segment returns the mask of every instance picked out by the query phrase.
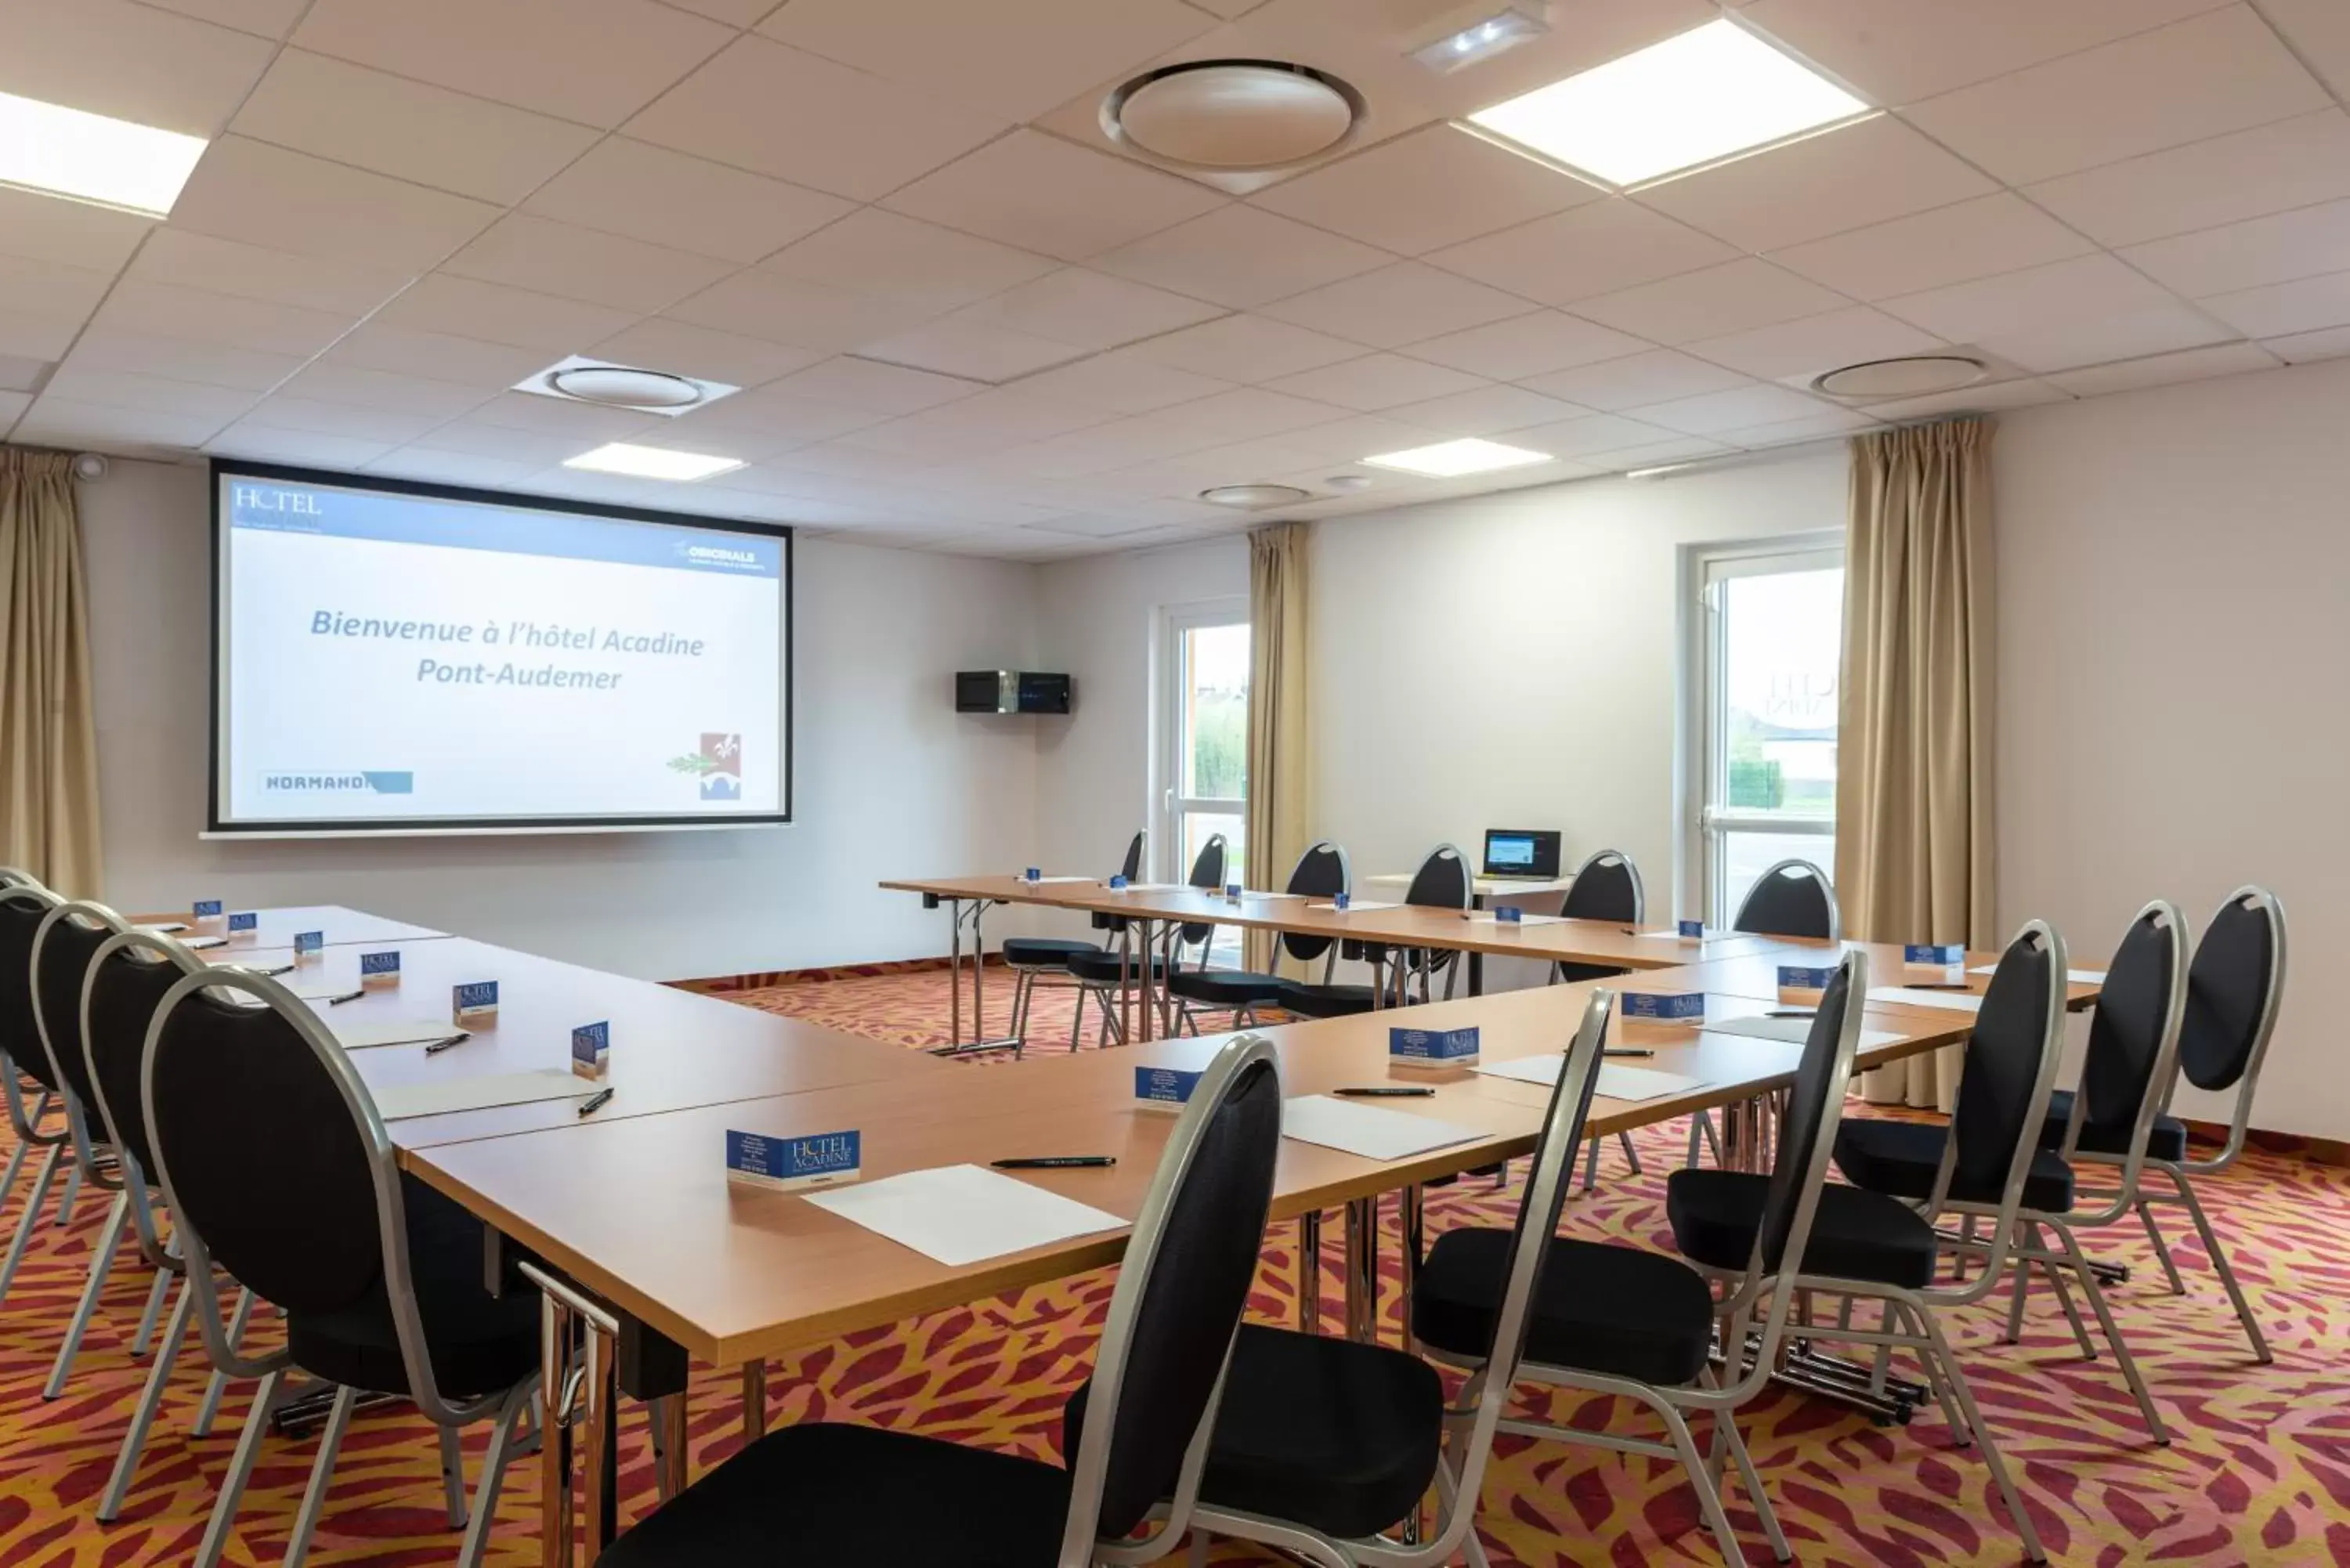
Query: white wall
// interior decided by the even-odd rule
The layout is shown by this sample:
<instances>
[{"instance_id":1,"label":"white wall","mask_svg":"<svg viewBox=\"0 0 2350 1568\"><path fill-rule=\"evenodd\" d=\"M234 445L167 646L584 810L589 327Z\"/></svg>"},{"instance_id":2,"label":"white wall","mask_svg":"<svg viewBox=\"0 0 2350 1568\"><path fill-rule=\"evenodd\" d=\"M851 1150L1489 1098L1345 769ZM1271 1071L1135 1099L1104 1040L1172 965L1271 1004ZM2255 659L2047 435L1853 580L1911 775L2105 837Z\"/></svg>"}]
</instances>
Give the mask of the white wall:
<instances>
[{"instance_id":1,"label":"white wall","mask_svg":"<svg viewBox=\"0 0 2350 1568\"><path fill-rule=\"evenodd\" d=\"M927 955L944 950L945 919L875 886L879 877L1027 864L1034 857L1036 752L1026 722L962 719L952 713L951 672L959 668L1031 667L1035 568L804 539L796 554L795 825L781 828L625 835L251 842L203 841L208 744L209 535L205 473L199 469L118 461L107 480L80 487L94 647L108 899L124 909L176 909L203 895L246 904L346 903L536 951L650 978L684 978Z\"/></svg>"},{"instance_id":2,"label":"white wall","mask_svg":"<svg viewBox=\"0 0 2350 1568\"><path fill-rule=\"evenodd\" d=\"M2270 884L2288 906L2294 965L2253 1119L2262 1127L2350 1139L2350 1080L2324 983L2333 958L2350 945L2350 728L2342 720L2342 685L2350 662L2350 359L2024 410L2003 417L1994 448L1999 554L1999 872L2003 924L2044 915L2064 931L2077 964L2101 964L2137 908L2155 895L2179 901L2197 933L2227 892L2246 881ZM2217 1105L2183 1093L2186 1114L2217 1117Z\"/></svg>"}]
</instances>

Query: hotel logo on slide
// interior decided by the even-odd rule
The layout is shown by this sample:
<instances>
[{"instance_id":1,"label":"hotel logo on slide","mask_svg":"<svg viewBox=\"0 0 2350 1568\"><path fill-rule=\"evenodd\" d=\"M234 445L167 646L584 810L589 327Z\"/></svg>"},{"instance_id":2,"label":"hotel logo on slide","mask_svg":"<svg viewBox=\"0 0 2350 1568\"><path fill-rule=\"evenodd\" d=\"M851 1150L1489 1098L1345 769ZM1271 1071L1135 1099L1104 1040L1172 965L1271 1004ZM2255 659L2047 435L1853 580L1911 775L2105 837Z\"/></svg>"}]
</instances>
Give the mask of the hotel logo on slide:
<instances>
[{"instance_id":1,"label":"hotel logo on slide","mask_svg":"<svg viewBox=\"0 0 2350 1568\"><path fill-rule=\"evenodd\" d=\"M364 793L381 794L410 794L414 793L413 771L359 771L337 773L276 773L264 774L263 788L268 792L320 794Z\"/></svg>"},{"instance_id":2,"label":"hotel logo on slide","mask_svg":"<svg viewBox=\"0 0 2350 1568\"><path fill-rule=\"evenodd\" d=\"M703 801L739 801L742 797L742 738L739 732L702 732L699 752L673 759L668 765L673 770L696 776L699 784L699 798Z\"/></svg>"}]
</instances>

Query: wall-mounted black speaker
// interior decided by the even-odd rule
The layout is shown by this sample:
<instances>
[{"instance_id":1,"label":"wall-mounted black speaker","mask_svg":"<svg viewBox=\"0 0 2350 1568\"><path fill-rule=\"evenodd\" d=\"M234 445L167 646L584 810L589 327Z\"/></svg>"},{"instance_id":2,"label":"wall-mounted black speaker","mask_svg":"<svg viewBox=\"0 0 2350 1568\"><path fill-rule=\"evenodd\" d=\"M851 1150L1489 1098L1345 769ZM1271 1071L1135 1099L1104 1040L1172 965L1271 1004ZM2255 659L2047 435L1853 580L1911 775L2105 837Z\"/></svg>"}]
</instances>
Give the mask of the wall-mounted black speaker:
<instances>
[{"instance_id":1,"label":"wall-mounted black speaker","mask_svg":"<svg viewBox=\"0 0 2350 1568\"><path fill-rule=\"evenodd\" d=\"M966 713L1013 713L1066 714L1071 711L1072 682L1067 674L1022 671L981 670L958 672L955 678L956 711Z\"/></svg>"}]
</instances>

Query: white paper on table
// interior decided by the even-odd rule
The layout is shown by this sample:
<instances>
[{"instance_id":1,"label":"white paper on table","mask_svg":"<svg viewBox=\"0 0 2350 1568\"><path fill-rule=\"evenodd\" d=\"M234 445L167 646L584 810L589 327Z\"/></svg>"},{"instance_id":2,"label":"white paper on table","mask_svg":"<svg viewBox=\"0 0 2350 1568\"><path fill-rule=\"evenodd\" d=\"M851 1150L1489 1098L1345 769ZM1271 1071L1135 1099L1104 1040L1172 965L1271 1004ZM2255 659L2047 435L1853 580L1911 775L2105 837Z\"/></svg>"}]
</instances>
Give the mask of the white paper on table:
<instances>
[{"instance_id":1,"label":"white paper on table","mask_svg":"<svg viewBox=\"0 0 2350 1568\"><path fill-rule=\"evenodd\" d=\"M452 1034L471 1033L446 1022L411 1017L372 1021L329 1021L328 1027L338 1042L346 1051L406 1044L420 1044L446 1038Z\"/></svg>"},{"instance_id":2,"label":"white paper on table","mask_svg":"<svg viewBox=\"0 0 2350 1568\"><path fill-rule=\"evenodd\" d=\"M1702 1024L1701 1033L1736 1035L1798 1044L1806 1043L1813 1022L1811 1017L1777 1018L1753 1016ZM1897 1033L1862 1028L1856 1048L1865 1051L1897 1043L1904 1037Z\"/></svg>"},{"instance_id":3,"label":"white paper on table","mask_svg":"<svg viewBox=\"0 0 2350 1568\"><path fill-rule=\"evenodd\" d=\"M2069 984L2101 984L2106 980L2106 971L2102 970L2068 969L2066 975ZM1997 964L1986 964L1969 969L1966 972L1972 975L1991 976L1996 972Z\"/></svg>"},{"instance_id":4,"label":"white paper on table","mask_svg":"<svg viewBox=\"0 0 2350 1568\"><path fill-rule=\"evenodd\" d=\"M1483 1135L1473 1129L1430 1118L1325 1096L1304 1096L1283 1102L1282 1136L1370 1159L1388 1162L1474 1140Z\"/></svg>"},{"instance_id":5,"label":"white paper on table","mask_svg":"<svg viewBox=\"0 0 2350 1568\"><path fill-rule=\"evenodd\" d=\"M1284 900L1304 899L1311 895L1283 891L1244 891L1243 898L1273 900Z\"/></svg>"},{"instance_id":6,"label":"white paper on table","mask_svg":"<svg viewBox=\"0 0 2350 1568\"><path fill-rule=\"evenodd\" d=\"M806 1201L951 1268L1128 1225L1128 1220L1009 1176L967 1164L906 1172L877 1180L808 1194Z\"/></svg>"},{"instance_id":7,"label":"white paper on table","mask_svg":"<svg viewBox=\"0 0 2350 1568\"><path fill-rule=\"evenodd\" d=\"M201 935L185 939L181 945L192 950L202 950L226 946L227 942L225 937L215 935Z\"/></svg>"},{"instance_id":8,"label":"white paper on table","mask_svg":"<svg viewBox=\"0 0 2350 1568\"><path fill-rule=\"evenodd\" d=\"M186 931L191 928L184 922L171 921L134 925L131 929L155 934L172 935Z\"/></svg>"},{"instance_id":9,"label":"white paper on table","mask_svg":"<svg viewBox=\"0 0 2350 1568\"><path fill-rule=\"evenodd\" d=\"M1546 1053L1479 1065L1472 1070L1482 1075L1547 1086L1555 1085L1565 1064L1564 1053Z\"/></svg>"},{"instance_id":10,"label":"white paper on table","mask_svg":"<svg viewBox=\"0 0 2350 1568\"><path fill-rule=\"evenodd\" d=\"M1681 941L1687 941L1696 945L1714 940L1719 936L1730 935L1737 933L1710 933L1702 938L1684 938L1676 930L1640 930L1628 933L1638 939Z\"/></svg>"},{"instance_id":11,"label":"white paper on table","mask_svg":"<svg viewBox=\"0 0 2350 1568\"><path fill-rule=\"evenodd\" d=\"M1109 889L1114 892L1146 892L1200 891L1187 884L1176 883L1129 883L1124 889Z\"/></svg>"},{"instance_id":12,"label":"white paper on table","mask_svg":"<svg viewBox=\"0 0 2350 1568\"><path fill-rule=\"evenodd\" d=\"M1313 910L1348 913L1392 909L1403 907L1399 902L1352 901L1346 910L1338 911L1334 902L1321 902L1309 904L1308 908Z\"/></svg>"},{"instance_id":13,"label":"white paper on table","mask_svg":"<svg viewBox=\"0 0 2350 1568\"><path fill-rule=\"evenodd\" d=\"M1471 922L1496 925L1506 923L1525 925L1529 927L1559 923L1563 922L1567 917L1554 915L1523 914L1517 921L1503 922L1491 911L1471 912L1468 918Z\"/></svg>"},{"instance_id":14,"label":"white paper on table","mask_svg":"<svg viewBox=\"0 0 2350 1568\"><path fill-rule=\"evenodd\" d=\"M1648 1069L1602 1063L1595 1092L1603 1096L1632 1103L1690 1091L1705 1086L1707 1080ZM1550 1087L1555 1086L1565 1064L1564 1053L1548 1053L1477 1067L1481 1074Z\"/></svg>"},{"instance_id":15,"label":"white paper on table","mask_svg":"<svg viewBox=\"0 0 2350 1568\"><path fill-rule=\"evenodd\" d=\"M1866 993L1869 1001L1896 1005L1934 1007L1970 1012L1980 1012L1984 993L1896 987L1872 987Z\"/></svg>"},{"instance_id":16,"label":"white paper on table","mask_svg":"<svg viewBox=\"0 0 2350 1568\"><path fill-rule=\"evenodd\" d=\"M551 1100L583 1098L599 1092L603 1085L577 1076L567 1069L542 1069L526 1072L423 1081L372 1087L371 1091L380 1116L387 1121Z\"/></svg>"},{"instance_id":17,"label":"white paper on table","mask_svg":"<svg viewBox=\"0 0 2350 1568\"><path fill-rule=\"evenodd\" d=\"M298 984L289 984L286 989L299 1000L314 1002L325 1002L330 998L346 995L361 990L356 979L341 981L317 980L306 981Z\"/></svg>"},{"instance_id":18,"label":"white paper on table","mask_svg":"<svg viewBox=\"0 0 2350 1568\"><path fill-rule=\"evenodd\" d=\"M1101 879L1097 877L1082 876L1045 876L1032 880L1024 877L1017 879L1027 885L1076 884L1098 883Z\"/></svg>"}]
</instances>

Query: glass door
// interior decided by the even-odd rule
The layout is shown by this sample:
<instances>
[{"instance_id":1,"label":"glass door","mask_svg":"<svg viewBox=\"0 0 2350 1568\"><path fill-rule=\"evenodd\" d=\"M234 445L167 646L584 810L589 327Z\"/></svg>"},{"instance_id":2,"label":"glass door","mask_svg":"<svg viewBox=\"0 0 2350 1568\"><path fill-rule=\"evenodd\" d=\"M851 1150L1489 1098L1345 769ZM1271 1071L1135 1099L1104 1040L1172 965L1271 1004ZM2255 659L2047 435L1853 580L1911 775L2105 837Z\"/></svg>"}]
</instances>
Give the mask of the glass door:
<instances>
[{"instance_id":1,"label":"glass door","mask_svg":"<svg viewBox=\"0 0 2350 1568\"><path fill-rule=\"evenodd\" d=\"M1170 610L1162 669L1161 819L1157 838L1161 849L1160 875L1168 881L1185 880L1200 850L1211 837L1221 832L1227 841L1225 881L1247 882L1244 811L1248 695L1251 666L1249 625L1245 605L1219 604Z\"/></svg>"}]
</instances>

